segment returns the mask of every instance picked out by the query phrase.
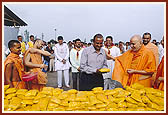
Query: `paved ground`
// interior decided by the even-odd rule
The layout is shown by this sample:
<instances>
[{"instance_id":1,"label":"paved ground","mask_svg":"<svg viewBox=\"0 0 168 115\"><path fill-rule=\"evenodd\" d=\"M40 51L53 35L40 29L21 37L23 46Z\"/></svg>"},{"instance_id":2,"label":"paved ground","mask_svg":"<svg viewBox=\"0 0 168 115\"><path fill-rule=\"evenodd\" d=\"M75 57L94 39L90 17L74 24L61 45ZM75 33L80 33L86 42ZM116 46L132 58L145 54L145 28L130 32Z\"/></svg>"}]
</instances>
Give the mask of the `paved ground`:
<instances>
[{"instance_id":1,"label":"paved ground","mask_svg":"<svg viewBox=\"0 0 168 115\"><path fill-rule=\"evenodd\" d=\"M57 83L57 72L47 72L48 80L48 82L46 86L51 87L57 88L58 84ZM65 90L73 89L72 88L73 83L72 80L72 74L70 71L70 88L66 88L65 85L64 80L64 76L62 80L63 86L62 88Z\"/></svg>"}]
</instances>

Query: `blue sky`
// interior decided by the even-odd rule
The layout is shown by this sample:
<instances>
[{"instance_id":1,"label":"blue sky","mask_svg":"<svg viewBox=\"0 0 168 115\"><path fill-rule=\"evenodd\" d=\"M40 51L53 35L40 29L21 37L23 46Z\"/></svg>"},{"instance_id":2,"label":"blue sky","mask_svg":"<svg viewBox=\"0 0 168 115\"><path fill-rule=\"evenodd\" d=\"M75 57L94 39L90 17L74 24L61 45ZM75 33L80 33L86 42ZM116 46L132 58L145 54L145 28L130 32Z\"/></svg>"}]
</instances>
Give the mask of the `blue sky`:
<instances>
[{"instance_id":1,"label":"blue sky","mask_svg":"<svg viewBox=\"0 0 168 115\"><path fill-rule=\"evenodd\" d=\"M142 36L144 32L150 32L152 35L152 39L156 39L157 41L161 40L164 33L164 9L165 5L163 3L147 3L149 4L143 3L112 3L114 2L106 3L57 3L59 2L51 3L9 3L5 3L6 6L22 19L29 25L21 28L19 34L23 34L24 30L28 30L32 34L37 36L41 38L43 32L44 34L44 41L48 41L51 39L55 39L55 30L56 28L56 36L62 35L67 42L74 39L79 38L82 40L86 39L88 43L93 37L96 33L101 33L105 37L109 35L113 36L115 42L121 41L125 42L130 40L130 39L134 34L138 34Z\"/></svg>"}]
</instances>

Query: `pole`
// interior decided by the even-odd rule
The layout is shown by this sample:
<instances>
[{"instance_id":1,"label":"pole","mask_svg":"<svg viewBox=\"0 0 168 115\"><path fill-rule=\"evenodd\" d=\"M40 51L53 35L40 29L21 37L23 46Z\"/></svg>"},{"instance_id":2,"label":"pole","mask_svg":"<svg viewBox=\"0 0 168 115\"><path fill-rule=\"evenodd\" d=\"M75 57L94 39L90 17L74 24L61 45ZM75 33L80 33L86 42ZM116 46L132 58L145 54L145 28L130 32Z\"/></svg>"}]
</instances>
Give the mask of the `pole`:
<instances>
[{"instance_id":1,"label":"pole","mask_svg":"<svg viewBox=\"0 0 168 115\"><path fill-rule=\"evenodd\" d=\"M56 40L56 29L54 29L55 31L55 42Z\"/></svg>"},{"instance_id":2,"label":"pole","mask_svg":"<svg viewBox=\"0 0 168 115\"><path fill-rule=\"evenodd\" d=\"M44 38L44 34L42 32L42 41Z\"/></svg>"}]
</instances>

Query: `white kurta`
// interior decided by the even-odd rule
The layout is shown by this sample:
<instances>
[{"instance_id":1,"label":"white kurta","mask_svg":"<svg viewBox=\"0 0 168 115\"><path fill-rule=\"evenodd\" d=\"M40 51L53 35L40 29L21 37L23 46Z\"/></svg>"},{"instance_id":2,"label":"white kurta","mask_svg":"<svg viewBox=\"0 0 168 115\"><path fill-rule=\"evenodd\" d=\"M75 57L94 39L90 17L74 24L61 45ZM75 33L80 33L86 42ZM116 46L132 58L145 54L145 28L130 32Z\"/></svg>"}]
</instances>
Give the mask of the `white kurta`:
<instances>
[{"instance_id":1,"label":"white kurta","mask_svg":"<svg viewBox=\"0 0 168 115\"><path fill-rule=\"evenodd\" d=\"M107 63L108 67L111 71L107 73L103 74L103 78L105 79L106 78L112 78L112 74L114 67L115 61L111 60L107 60ZM120 56L121 55L120 50L118 47L114 46L113 47L109 49L110 51L110 55L114 57ZM108 52L108 50L108 49L104 47L102 48Z\"/></svg>"},{"instance_id":2,"label":"white kurta","mask_svg":"<svg viewBox=\"0 0 168 115\"><path fill-rule=\"evenodd\" d=\"M160 63L164 54L164 49L162 45L158 45L159 55L159 63Z\"/></svg>"},{"instance_id":3,"label":"white kurta","mask_svg":"<svg viewBox=\"0 0 168 115\"><path fill-rule=\"evenodd\" d=\"M79 52L79 56L77 60L77 49L76 51L73 47L73 49L71 49L70 54L70 59L72 67L72 72L80 72L77 70L80 66L80 61L83 50L83 47Z\"/></svg>"},{"instance_id":4,"label":"white kurta","mask_svg":"<svg viewBox=\"0 0 168 115\"><path fill-rule=\"evenodd\" d=\"M55 61L55 69L56 71L61 70L66 70L70 68L69 57L69 49L66 43L61 44L63 45L56 44L54 48L55 58L56 56ZM62 61L64 58L66 61L66 62L64 65Z\"/></svg>"}]
</instances>

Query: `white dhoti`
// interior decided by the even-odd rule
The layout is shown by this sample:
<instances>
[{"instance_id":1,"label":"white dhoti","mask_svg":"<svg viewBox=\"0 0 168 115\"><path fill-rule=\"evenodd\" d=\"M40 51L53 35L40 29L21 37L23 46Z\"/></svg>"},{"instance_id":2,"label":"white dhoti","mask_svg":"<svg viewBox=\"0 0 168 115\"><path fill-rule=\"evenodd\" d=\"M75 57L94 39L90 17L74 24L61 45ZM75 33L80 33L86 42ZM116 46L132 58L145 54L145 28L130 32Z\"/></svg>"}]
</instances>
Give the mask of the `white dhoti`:
<instances>
[{"instance_id":1,"label":"white dhoti","mask_svg":"<svg viewBox=\"0 0 168 115\"><path fill-rule=\"evenodd\" d=\"M63 71L65 85L68 87L69 87L69 69L67 70L59 70L57 71L58 81L58 87L62 87L62 73Z\"/></svg>"}]
</instances>

